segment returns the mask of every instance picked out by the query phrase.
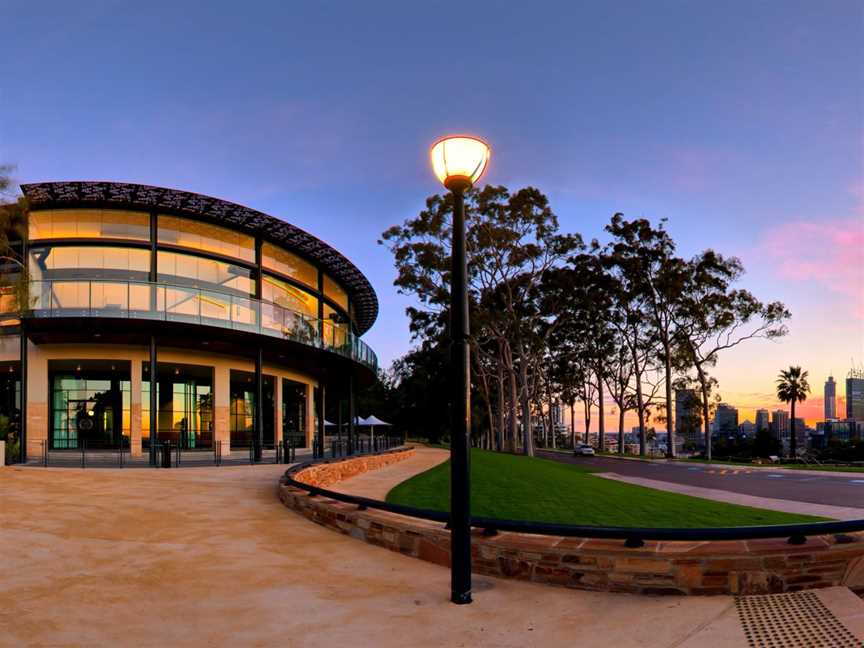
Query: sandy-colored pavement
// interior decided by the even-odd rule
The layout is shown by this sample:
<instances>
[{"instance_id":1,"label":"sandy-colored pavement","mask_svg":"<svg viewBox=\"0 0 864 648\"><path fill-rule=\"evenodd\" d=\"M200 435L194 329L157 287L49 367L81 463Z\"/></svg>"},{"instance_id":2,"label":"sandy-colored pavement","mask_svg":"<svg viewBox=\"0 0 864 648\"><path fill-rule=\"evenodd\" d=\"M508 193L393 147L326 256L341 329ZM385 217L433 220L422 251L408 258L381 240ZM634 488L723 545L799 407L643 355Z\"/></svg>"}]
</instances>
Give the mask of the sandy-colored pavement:
<instances>
[{"instance_id":1,"label":"sandy-colored pavement","mask_svg":"<svg viewBox=\"0 0 864 648\"><path fill-rule=\"evenodd\" d=\"M21 468L0 468L0 646L399 646L628 646L663 647L746 646L732 598L652 598L584 592L489 578L475 578L475 604L455 607L448 602L449 570L362 543L318 526L284 508L275 496L275 484L283 466L255 466L164 470L96 470Z\"/></svg>"},{"instance_id":2,"label":"sandy-colored pavement","mask_svg":"<svg viewBox=\"0 0 864 648\"><path fill-rule=\"evenodd\" d=\"M417 446L412 457L390 465L383 469L370 471L333 485L330 489L337 492L342 492L370 498L384 500L388 492L396 485L449 459L449 451L441 449Z\"/></svg>"}]
</instances>

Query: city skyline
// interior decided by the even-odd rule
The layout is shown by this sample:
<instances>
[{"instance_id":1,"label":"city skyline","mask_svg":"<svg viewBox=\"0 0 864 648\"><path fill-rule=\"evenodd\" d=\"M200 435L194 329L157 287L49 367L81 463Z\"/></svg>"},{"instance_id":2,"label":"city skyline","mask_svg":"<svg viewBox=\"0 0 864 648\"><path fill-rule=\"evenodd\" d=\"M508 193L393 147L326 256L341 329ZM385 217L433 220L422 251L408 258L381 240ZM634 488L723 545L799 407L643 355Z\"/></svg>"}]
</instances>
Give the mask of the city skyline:
<instances>
[{"instance_id":1,"label":"city skyline","mask_svg":"<svg viewBox=\"0 0 864 648\"><path fill-rule=\"evenodd\" d=\"M8 18L8 57L0 64L7 87L0 110L0 163L17 164L15 178L22 182L91 178L180 187L231 199L293 222L340 249L368 275L382 302L379 322L366 338L386 366L412 347L404 309L413 303L391 286L395 275L390 254L376 243L383 230L418 214L427 196L441 191L428 167L428 147L437 136L458 130L484 135L494 148L486 182L516 188L533 184L547 194L564 230L604 240L603 227L615 211L666 223L685 258L709 247L741 258L747 272L740 285L764 300L782 300L790 309L789 335L777 341L752 341L723 354L714 372L722 399L737 406L742 420L754 420L756 408L777 409L774 381L779 370L796 364L809 371L812 393L797 409L810 425L824 415L822 384L827 376L864 360L864 127L864 74L857 64L859 4L840 1L823 8L804 2L754 5L744 2L717 8L669 2L628 8L548 3L537 9L557 18L526 25L519 12L466 5L465 25L444 27L440 7L429 5L376 10L345 5L336 16L330 8L263 3L253 12L242 6L215 3L189 23L163 20L172 5L156 2L120 12L108 1L73 7L61 2L20 6ZM467 44L486 55L475 72L443 83L441 51L460 51ZM159 47L139 47L140 33L159 34ZM244 48L213 47L213 41L244 42ZM613 26L619 38L610 41L597 26ZM845 391L837 397L837 413L845 411ZM607 430L617 426L617 416L606 414ZM261 32L262 19L274 29Z\"/></svg>"}]
</instances>

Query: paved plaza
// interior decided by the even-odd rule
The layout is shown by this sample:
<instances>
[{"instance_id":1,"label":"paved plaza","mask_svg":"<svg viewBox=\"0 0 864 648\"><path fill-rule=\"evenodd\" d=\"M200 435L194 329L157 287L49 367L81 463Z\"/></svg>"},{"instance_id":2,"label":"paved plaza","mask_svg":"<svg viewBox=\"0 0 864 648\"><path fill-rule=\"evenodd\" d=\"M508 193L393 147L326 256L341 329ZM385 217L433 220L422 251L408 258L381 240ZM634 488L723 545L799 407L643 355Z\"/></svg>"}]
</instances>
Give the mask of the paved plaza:
<instances>
[{"instance_id":1,"label":"paved plaza","mask_svg":"<svg viewBox=\"0 0 864 648\"><path fill-rule=\"evenodd\" d=\"M0 585L0 646L335 646L524 646L715 647L748 645L732 597L643 597L585 592L483 577L475 579L475 604L458 607L448 603L449 573L446 569L365 544L315 525L286 509L276 498L275 487L284 465L167 470L90 470L17 467L0 468L0 544L3 548ZM394 483L443 459L440 453L421 451L414 459L353 479L358 492L377 496ZM849 630L864 638L864 606L842 587L818 593Z\"/></svg>"}]
</instances>

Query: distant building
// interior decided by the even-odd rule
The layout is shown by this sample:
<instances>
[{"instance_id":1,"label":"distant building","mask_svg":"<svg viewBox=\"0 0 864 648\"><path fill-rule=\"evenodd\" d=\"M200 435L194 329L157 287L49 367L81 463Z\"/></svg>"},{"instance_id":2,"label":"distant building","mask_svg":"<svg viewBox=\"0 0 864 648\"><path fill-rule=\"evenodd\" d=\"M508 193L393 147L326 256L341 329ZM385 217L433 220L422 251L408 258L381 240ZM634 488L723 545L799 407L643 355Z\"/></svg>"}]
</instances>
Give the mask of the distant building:
<instances>
[{"instance_id":1,"label":"distant building","mask_svg":"<svg viewBox=\"0 0 864 648\"><path fill-rule=\"evenodd\" d=\"M864 421L864 371L852 369L849 373L846 380L846 418L849 419Z\"/></svg>"},{"instance_id":2,"label":"distant building","mask_svg":"<svg viewBox=\"0 0 864 648\"><path fill-rule=\"evenodd\" d=\"M555 426L559 426L563 424L563 412L560 403L556 402L551 405L551 417L553 422Z\"/></svg>"},{"instance_id":3,"label":"distant building","mask_svg":"<svg viewBox=\"0 0 864 648\"><path fill-rule=\"evenodd\" d=\"M704 445L704 440L701 433L702 418L700 411L700 399L695 389L680 389L675 391L675 419L674 423L676 436L686 445L697 447Z\"/></svg>"},{"instance_id":4,"label":"distant building","mask_svg":"<svg viewBox=\"0 0 864 648\"><path fill-rule=\"evenodd\" d=\"M756 412L755 428L757 432L760 430L770 430L770 422L769 413L767 409L758 409Z\"/></svg>"},{"instance_id":5,"label":"distant building","mask_svg":"<svg viewBox=\"0 0 864 648\"><path fill-rule=\"evenodd\" d=\"M739 425L739 432L743 437L751 438L755 436L756 432L756 424L748 420L746 420Z\"/></svg>"},{"instance_id":6,"label":"distant building","mask_svg":"<svg viewBox=\"0 0 864 648\"><path fill-rule=\"evenodd\" d=\"M783 445L784 449L788 448L789 442L789 414L784 410L775 410L772 415L771 428L772 436L780 441Z\"/></svg>"},{"instance_id":7,"label":"distant building","mask_svg":"<svg viewBox=\"0 0 864 648\"><path fill-rule=\"evenodd\" d=\"M739 432L738 414L738 410L732 406L725 403L720 403L717 407L715 415L715 429L717 434L725 436L735 435Z\"/></svg>"},{"instance_id":8,"label":"distant building","mask_svg":"<svg viewBox=\"0 0 864 648\"><path fill-rule=\"evenodd\" d=\"M836 383L834 380L833 376L830 375L824 386L824 418L828 420L837 419L836 404Z\"/></svg>"}]
</instances>

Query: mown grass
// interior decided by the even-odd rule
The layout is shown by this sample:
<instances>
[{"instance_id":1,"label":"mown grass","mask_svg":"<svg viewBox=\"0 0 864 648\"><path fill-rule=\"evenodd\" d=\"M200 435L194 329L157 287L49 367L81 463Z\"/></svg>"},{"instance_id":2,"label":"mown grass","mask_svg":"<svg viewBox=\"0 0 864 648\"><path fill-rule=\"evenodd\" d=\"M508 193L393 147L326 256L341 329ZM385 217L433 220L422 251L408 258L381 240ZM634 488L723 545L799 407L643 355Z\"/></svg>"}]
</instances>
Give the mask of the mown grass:
<instances>
[{"instance_id":1,"label":"mown grass","mask_svg":"<svg viewBox=\"0 0 864 648\"><path fill-rule=\"evenodd\" d=\"M676 527L740 526L823 521L823 518L746 507L656 490L609 480L592 475L589 468L537 458L525 457L474 449L472 453L472 488L471 503L473 515L544 522L611 526ZM445 462L398 485L388 493L387 502L445 511L449 509L449 462Z\"/></svg>"}]
</instances>

